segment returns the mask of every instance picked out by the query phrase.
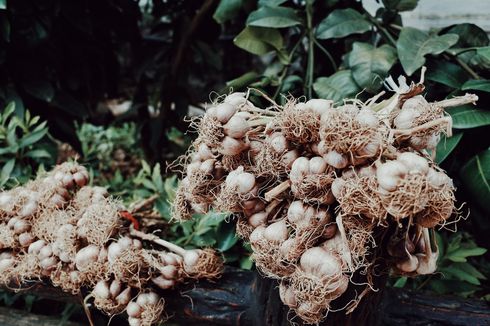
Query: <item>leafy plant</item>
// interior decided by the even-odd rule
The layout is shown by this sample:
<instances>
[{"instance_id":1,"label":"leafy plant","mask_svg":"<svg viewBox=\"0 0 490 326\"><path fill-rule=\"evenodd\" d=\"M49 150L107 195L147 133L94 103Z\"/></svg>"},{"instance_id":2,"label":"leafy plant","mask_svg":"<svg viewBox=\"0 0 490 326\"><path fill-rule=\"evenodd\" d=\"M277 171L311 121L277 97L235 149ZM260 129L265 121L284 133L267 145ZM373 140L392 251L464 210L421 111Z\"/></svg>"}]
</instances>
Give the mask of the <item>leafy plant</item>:
<instances>
[{"instance_id":1,"label":"leafy plant","mask_svg":"<svg viewBox=\"0 0 490 326\"><path fill-rule=\"evenodd\" d=\"M0 115L0 163L2 166L0 173L0 188L5 187L10 187L17 183L23 183L30 179L34 175L38 168L42 168L45 164L50 165L54 163L52 157L56 156L56 148L54 143L48 139L48 129L45 121L41 122L39 116L32 116L28 110L22 110L16 111L15 103L11 102Z\"/></svg>"},{"instance_id":2,"label":"leafy plant","mask_svg":"<svg viewBox=\"0 0 490 326\"><path fill-rule=\"evenodd\" d=\"M136 203L156 195L152 209L158 211L158 217L167 221L167 230L164 230L165 236L177 244L186 247L212 247L217 249L223 253L226 259L227 263L238 263L243 268L251 268L251 262L247 253L244 251L235 234L235 227L233 223L229 223L227 215L210 211L208 214L198 214L194 219L180 223L172 223L171 218L171 203L174 199L178 181L176 176L167 177L167 178L162 177L159 163L152 167L146 162L142 160L142 167L135 178L132 180L133 184L129 189L132 189L132 196L127 198L128 202Z\"/></svg>"},{"instance_id":3,"label":"leafy plant","mask_svg":"<svg viewBox=\"0 0 490 326\"><path fill-rule=\"evenodd\" d=\"M488 279L483 273L478 270L476 258L482 256L487 250L477 246L472 238L467 234L460 233L449 236L443 233L436 233L436 237L440 253L438 261L438 272L432 275L410 279L403 277L397 279L392 286L410 288L416 290L424 290L428 289L439 294L456 294L466 297L482 290L481 282Z\"/></svg>"}]
</instances>

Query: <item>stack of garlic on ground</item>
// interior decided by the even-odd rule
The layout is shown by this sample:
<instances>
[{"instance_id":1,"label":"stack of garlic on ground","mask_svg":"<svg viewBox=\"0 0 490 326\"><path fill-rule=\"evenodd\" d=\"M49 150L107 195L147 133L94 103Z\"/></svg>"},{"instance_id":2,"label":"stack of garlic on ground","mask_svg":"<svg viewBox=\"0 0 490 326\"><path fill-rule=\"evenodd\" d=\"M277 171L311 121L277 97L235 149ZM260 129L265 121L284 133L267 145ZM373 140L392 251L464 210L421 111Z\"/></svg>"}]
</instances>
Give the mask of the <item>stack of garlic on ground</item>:
<instances>
[{"instance_id":1,"label":"stack of garlic on ground","mask_svg":"<svg viewBox=\"0 0 490 326\"><path fill-rule=\"evenodd\" d=\"M24 185L0 193L0 284L15 290L20 284L33 281L50 280L52 284L74 294L89 290L96 307L110 315L127 312L129 325L150 325L160 320L164 306L164 300L155 292L159 289L171 289L186 278L217 277L222 265L218 255L209 250L185 250L163 240L125 226L119 214L123 204L110 197L104 188L87 186L89 175L84 167L72 162L68 162L57 166L50 172ZM140 239L156 242L171 251L145 249Z\"/></svg>"},{"instance_id":2,"label":"stack of garlic on ground","mask_svg":"<svg viewBox=\"0 0 490 326\"><path fill-rule=\"evenodd\" d=\"M434 151L442 133L451 134L451 121L442 108L475 102L477 97L470 94L439 102L429 103L420 95L424 88L422 82L408 86L402 76L397 86L391 79L388 83L395 93L390 99L378 102L384 92L364 103L355 99L347 99L338 105L329 100L315 99L302 103L290 97L284 108L274 103L264 110L252 104L245 93L232 93L212 105L203 116L192 123L199 134L185 160L184 177L178 189L173 212L176 219L189 219L194 211L200 213L210 210L233 213L237 218L237 234L251 243L254 260L259 271L268 277L280 280L280 297L304 322L315 324L322 320L336 302L343 302L348 311L352 311L362 296L348 291L354 275L364 275L365 291L369 291L374 259L383 259L397 274L414 275L434 272L437 250L431 237L431 228L443 224L454 212L454 188L450 178L433 162L429 153ZM385 232L390 240L387 250L379 250L378 234ZM390 254L380 257L384 251Z\"/></svg>"}]
</instances>

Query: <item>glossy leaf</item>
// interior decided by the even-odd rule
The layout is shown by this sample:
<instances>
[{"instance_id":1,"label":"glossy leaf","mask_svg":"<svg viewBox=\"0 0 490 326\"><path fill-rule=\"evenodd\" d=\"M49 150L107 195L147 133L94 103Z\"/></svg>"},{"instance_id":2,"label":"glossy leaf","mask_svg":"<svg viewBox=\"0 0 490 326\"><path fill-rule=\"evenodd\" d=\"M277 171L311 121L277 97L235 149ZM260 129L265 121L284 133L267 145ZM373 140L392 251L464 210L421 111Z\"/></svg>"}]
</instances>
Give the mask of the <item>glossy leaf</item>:
<instances>
[{"instance_id":1,"label":"glossy leaf","mask_svg":"<svg viewBox=\"0 0 490 326\"><path fill-rule=\"evenodd\" d=\"M342 70L337 72L329 77L321 77L316 80L313 86L313 88L317 95L321 98L334 100L336 102L340 101L345 98L354 95L360 91L360 89L353 78L350 70Z\"/></svg>"},{"instance_id":2,"label":"glossy leaf","mask_svg":"<svg viewBox=\"0 0 490 326\"><path fill-rule=\"evenodd\" d=\"M463 90L477 90L485 92L490 92L490 80L469 80L460 88Z\"/></svg>"},{"instance_id":3,"label":"glossy leaf","mask_svg":"<svg viewBox=\"0 0 490 326\"><path fill-rule=\"evenodd\" d=\"M434 81L452 88L459 89L465 82L468 78L468 76L464 70L458 65L451 63L447 61L441 61L437 60L434 64L430 66L426 74L426 78L429 80Z\"/></svg>"},{"instance_id":4,"label":"glossy leaf","mask_svg":"<svg viewBox=\"0 0 490 326\"><path fill-rule=\"evenodd\" d=\"M463 132L456 132L458 133L454 133L452 137L447 137L443 136L441 140L438 144L436 150L436 156L435 160L437 164L441 164L451 153L456 147L462 138L463 136Z\"/></svg>"},{"instance_id":5,"label":"glossy leaf","mask_svg":"<svg viewBox=\"0 0 490 326\"><path fill-rule=\"evenodd\" d=\"M364 88L369 92L373 93L380 89L384 80L387 76L389 71L397 59L396 50L392 47L385 44L378 48L366 43L355 42L353 45L352 51L350 52L348 62L351 69L353 77L357 84L362 88Z\"/></svg>"},{"instance_id":6,"label":"glossy leaf","mask_svg":"<svg viewBox=\"0 0 490 326\"><path fill-rule=\"evenodd\" d=\"M488 205L490 201L490 150L487 149L469 160L463 167L460 172L462 181L465 188L471 196L472 199L483 209L488 213L490 213L490 209Z\"/></svg>"},{"instance_id":7,"label":"glossy leaf","mask_svg":"<svg viewBox=\"0 0 490 326\"><path fill-rule=\"evenodd\" d=\"M452 108L445 109L451 115L453 122L453 128L460 129L466 129L490 125L490 111L478 109L470 105L461 106Z\"/></svg>"},{"instance_id":8,"label":"glossy leaf","mask_svg":"<svg viewBox=\"0 0 490 326\"><path fill-rule=\"evenodd\" d=\"M213 15L214 20L220 24L222 24L229 20L233 19L238 13L240 10L242 6L242 0L221 0Z\"/></svg>"},{"instance_id":9,"label":"glossy leaf","mask_svg":"<svg viewBox=\"0 0 490 326\"><path fill-rule=\"evenodd\" d=\"M274 50L280 50L283 46L283 39L280 33L276 29L256 27L246 27L234 40L234 44L242 49L254 54L259 55L263 55Z\"/></svg>"},{"instance_id":10,"label":"glossy leaf","mask_svg":"<svg viewBox=\"0 0 490 326\"><path fill-rule=\"evenodd\" d=\"M382 0L384 7L395 11L410 11L416 8L417 4L418 4L418 0Z\"/></svg>"},{"instance_id":11,"label":"glossy leaf","mask_svg":"<svg viewBox=\"0 0 490 326\"><path fill-rule=\"evenodd\" d=\"M351 8L347 9L338 9L332 12L329 16L319 23L316 32L317 39L341 38L352 34L363 33L371 29L371 24L358 12Z\"/></svg>"},{"instance_id":12,"label":"glossy leaf","mask_svg":"<svg viewBox=\"0 0 490 326\"><path fill-rule=\"evenodd\" d=\"M1 171L0 172L0 187L4 186L7 181L8 181L13 170L15 166L15 158L12 158L4 164Z\"/></svg>"},{"instance_id":13,"label":"glossy leaf","mask_svg":"<svg viewBox=\"0 0 490 326\"><path fill-rule=\"evenodd\" d=\"M456 43L458 39L458 35L454 34L436 35L431 35L423 31L410 27L406 27L402 29L396 45L400 61L406 73L410 76L417 70L425 64L425 55L430 54L439 54L449 48Z\"/></svg>"},{"instance_id":14,"label":"glossy leaf","mask_svg":"<svg viewBox=\"0 0 490 326\"><path fill-rule=\"evenodd\" d=\"M261 27L280 28L291 27L302 23L301 22L294 9L290 8L282 7L272 7L264 6L249 14L246 24L249 26Z\"/></svg>"},{"instance_id":15,"label":"glossy leaf","mask_svg":"<svg viewBox=\"0 0 490 326\"><path fill-rule=\"evenodd\" d=\"M278 6L288 1L286 0L259 0L258 2L259 6L267 6L271 7Z\"/></svg>"}]
</instances>

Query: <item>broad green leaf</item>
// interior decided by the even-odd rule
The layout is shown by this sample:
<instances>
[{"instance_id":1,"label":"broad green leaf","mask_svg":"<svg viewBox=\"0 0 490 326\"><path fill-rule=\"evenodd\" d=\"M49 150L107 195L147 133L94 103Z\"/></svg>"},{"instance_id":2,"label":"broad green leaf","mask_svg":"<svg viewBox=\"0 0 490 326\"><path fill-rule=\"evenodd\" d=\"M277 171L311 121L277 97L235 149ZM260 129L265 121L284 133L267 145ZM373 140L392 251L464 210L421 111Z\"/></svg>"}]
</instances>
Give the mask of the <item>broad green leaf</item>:
<instances>
[{"instance_id":1,"label":"broad green leaf","mask_svg":"<svg viewBox=\"0 0 490 326\"><path fill-rule=\"evenodd\" d=\"M55 90L52 85L48 81L42 80L32 80L34 81L29 81L24 83L23 86L26 91L27 92L33 96L39 99L49 102L53 99L55 94Z\"/></svg>"},{"instance_id":2,"label":"broad green leaf","mask_svg":"<svg viewBox=\"0 0 490 326\"><path fill-rule=\"evenodd\" d=\"M447 61L437 61L432 65L430 65L425 77L429 80L434 81L439 83L453 88L458 89L463 85L468 78L468 76L464 70L458 65L451 63Z\"/></svg>"},{"instance_id":3,"label":"broad green leaf","mask_svg":"<svg viewBox=\"0 0 490 326\"><path fill-rule=\"evenodd\" d=\"M385 44L378 48L366 43L355 42L349 56L348 62L351 69L353 77L357 84L362 88L364 88L369 92L373 93L380 89L384 80L387 76L389 71L397 59L396 50L392 47Z\"/></svg>"},{"instance_id":4,"label":"broad green leaf","mask_svg":"<svg viewBox=\"0 0 490 326\"><path fill-rule=\"evenodd\" d=\"M46 127L45 129L41 129L31 133L21 139L20 138L19 147L23 148L33 144L37 142L41 139L47 134L48 130Z\"/></svg>"},{"instance_id":5,"label":"broad green leaf","mask_svg":"<svg viewBox=\"0 0 490 326\"><path fill-rule=\"evenodd\" d=\"M242 6L242 0L221 0L216 10L215 11L213 16L214 20L220 24L222 24L229 20L233 19L238 13L240 10Z\"/></svg>"},{"instance_id":6,"label":"broad green leaf","mask_svg":"<svg viewBox=\"0 0 490 326\"><path fill-rule=\"evenodd\" d=\"M446 111L451 115L453 122L453 128L460 129L466 129L490 125L490 111L483 110L475 108L470 105L461 106L452 108L447 108Z\"/></svg>"},{"instance_id":7,"label":"broad green leaf","mask_svg":"<svg viewBox=\"0 0 490 326\"><path fill-rule=\"evenodd\" d=\"M273 7L278 6L288 1L286 0L259 0L258 2L259 6L266 6Z\"/></svg>"},{"instance_id":8,"label":"broad green leaf","mask_svg":"<svg viewBox=\"0 0 490 326\"><path fill-rule=\"evenodd\" d=\"M485 92L490 92L490 80L469 80L460 88L463 90L477 90Z\"/></svg>"},{"instance_id":9,"label":"broad green leaf","mask_svg":"<svg viewBox=\"0 0 490 326\"><path fill-rule=\"evenodd\" d=\"M333 11L330 15L320 22L317 28L316 33L317 38L320 39L341 38L352 34L363 33L371 29L371 24L358 12L353 9L347 8L349 9L338 9Z\"/></svg>"},{"instance_id":10,"label":"broad green leaf","mask_svg":"<svg viewBox=\"0 0 490 326\"><path fill-rule=\"evenodd\" d=\"M417 4L418 4L418 0L382 0L384 7L395 11L410 11L416 8Z\"/></svg>"},{"instance_id":11,"label":"broad green leaf","mask_svg":"<svg viewBox=\"0 0 490 326\"><path fill-rule=\"evenodd\" d=\"M490 60L490 46L485 46L487 47L482 47L477 49L477 55L478 55L488 60Z\"/></svg>"},{"instance_id":12,"label":"broad green leaf","mask_svg":"<svg viewBox=\"0 0 490 326\"><path fill-rule=\"evenodd\" d=\"M15 166L15 158L12 158L4 164L0 173L0 187L3 187L7 181L8 181L13 170Z\"/></svg>"},{"instance_id":13,"label":"broad green leaf","mask_svg":"<svg viewBox=\"0 0 490 326\"><path fill-rule=\"evenodd\" d=\"M431 35L423 31L410 27L406 27L402 29L396 45L400 61L406 73L410 76L417 70L425 64L425 55L430 54L439 54L446 50L456 43L458 39L457 34Z\"/></svg>"},{"instance_id":14,"label":"broad green leaf","mask_svg":"<svg viewBox=\"0 0 490 326\"><path fill-rule=\"evenodd\" d=\"M360 91L359 87L356 83L353 78L350 70L342 70L337 72L329 77L323 77L317 78L314 83L313 88L317 95L321 98L333 100L336 102L343 100L343 99L354 95Z\"/></svg>"},{"instance_id":15,"label":"broad green leaf","mask_svg":"<svg viewBox=\"0 0 490 326\"><path fill-rule=\"evenodd\" d=\"M261 27L280 28L290 27L296 25L301 24L301 20L297 15L294 9L290 8L282 7L269 7L261 7L255 11L249 14L246 24L249 26Z\"/></svg>"},{"instance_id":16,"label":"broad green leaf","mask_svg":"<svg viewBox=\"0 0 490 326\"><path fill-rule=\"evenodd\" d=\"M490 150L487 149L469 160L463 167L460 172L461 177L464 187L471 197L485 212L490 213L490 208L487 203L490 203Z\"/></svg>"},{"instance_id":17,"label":"broad green leaf","mask_svg":"<svg viewBox=\"0 0 490 326\"><path fill-rule=\"evenodd\" d=\"M35 158L48 158L52 156L46 150L42 149L35 149L30 151L25 154L26 157Z\"/></svg>"},{"instance_id":18,"label":"broad green leaf","mask_svg":"<svg viewBox=\"0 0 490 326\"><path fill-rule=\"evenodd\" d=\"M449 137L443 136L441 140L438 144L436 150L436 155L435 160L437 164L441 164L451 153L456 147L462 138L463 134L463 132L456 132L458 133L454 133L452 137Z\"/></svg>"},{"instance_id":19,"label":"broad green leaf","mask_svg":"<svg viewBox=\"0 0 490 326\"><path fill-rule=\"evenodd\" d=\"M222 252L224 252L228 250L234 246L238 241L238 237L236 235L234 223L221 223L218 228L217 231L217 249L221 251Z\"/></svg>"},{"instance_id":20,"label":"broad green leaf","mask_svg":"<svg viewBox=\"0 0 490 326\"><path fill-rule=\"evenodd\" d=\"M459 36L459 40L454 46L459 48L478 47L487 46L489 43L489 38L486 32L480 27L474 24L468 23L464 23L451 26L446 32L450 34L456 34Z\"/></svg>"},{"instance_id":21,"label":"broad green leaf","mask_svg":"<svg viewBox=\"0 0 490 326\"><path fill-rule=\"evenodd\" d=\"M282 49L283 45L283 39L281 35L278 30L270 28L252 27L246 27L234 40L234 44L239 47L251 53L258 55L263 55L269 52Z\"/></svg>"}]
</instances>

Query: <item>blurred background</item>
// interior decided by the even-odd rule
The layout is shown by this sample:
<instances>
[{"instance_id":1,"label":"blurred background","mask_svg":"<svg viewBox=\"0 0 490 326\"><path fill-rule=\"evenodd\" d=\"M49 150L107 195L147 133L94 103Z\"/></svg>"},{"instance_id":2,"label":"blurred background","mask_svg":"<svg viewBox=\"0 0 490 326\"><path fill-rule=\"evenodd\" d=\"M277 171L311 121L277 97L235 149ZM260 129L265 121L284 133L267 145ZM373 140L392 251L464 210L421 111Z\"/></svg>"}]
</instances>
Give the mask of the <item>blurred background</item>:
<instances>
[{"instance_id":1,"label":"blurred background","mask_svg":"<svg viewBox=\"0 0 490 326\"><path fill-rule=\"evenodd\" d=\"M155 195L159 198L141 217L173 241L185 246L214 246L224 253L228 264L247 269L253 268L247 249L234 236L234 223L224 223L225 217L211 213L181 225L169 224L169 210L178 178L166 167L186 151L193 138L187 117L201 114L208 104L220 95L253 87L260 89L280 104L285 99L281 94L339 100L355 96L364 100L383 90L383 78L404 75L418 82L421 66L427 66L426 85L427 98L434 101L472 91L480 97L479 104L451 109L454 125L454 137L442 140L435 157L454 179L465 219L458 224L458 234L445 229L439 232L440 273L416 279L392 278L389 285L434 293L490 300L488 247L490 187L490 49L489 45L490 7L486 1L390 0L259 0L140 0L0 0L0 187L8 189L33 177L38 171L75 157L90 168L94 183L106 187L129 205ZM0 293L0 302L5 306L53 316L59 320L83 320L83 313L78 305L49 302L31 295L14 295L5 291Z\"/></svg>"}]
</instances>

